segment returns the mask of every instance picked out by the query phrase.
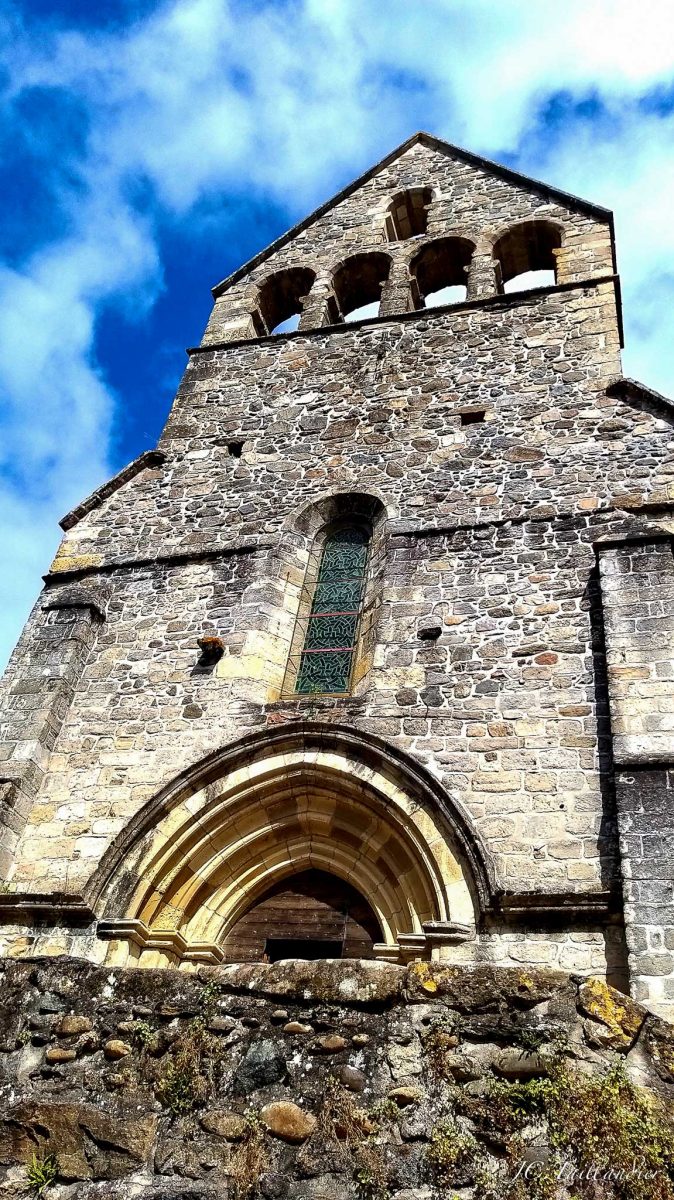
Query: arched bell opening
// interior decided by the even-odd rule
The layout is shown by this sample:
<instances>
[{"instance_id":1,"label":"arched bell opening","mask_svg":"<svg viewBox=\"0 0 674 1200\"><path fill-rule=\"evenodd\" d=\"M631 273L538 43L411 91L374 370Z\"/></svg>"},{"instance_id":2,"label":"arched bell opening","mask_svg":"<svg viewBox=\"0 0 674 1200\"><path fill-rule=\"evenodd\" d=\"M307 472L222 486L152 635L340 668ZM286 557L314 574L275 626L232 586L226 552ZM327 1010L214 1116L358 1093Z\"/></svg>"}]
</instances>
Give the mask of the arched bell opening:
<instances>
[{"instance_id":1,"label":"arched bell opening","mask_svg":"<svg viewBox=\"0 0 674 1200\"><path fill-rule=\"evenodd\" d=\"M410 264L410 272L418 293L420 307L431 308L461 302L466 299L468 274L475 246L473 242L461 237L454 236L434 240L423 246Z\"/></svg>"},{"instance_id":2,"label":"arched bell opening","mask_svg":"<svg viewBox=\"0 0 674 1200\"><path fill-rule=\"evenodd\" d=\"M333 276L333 289L339 312L339 320L349 322L379 315L383 288L389 276L391 260L387 254L375 251L367 253L362 253L351 256L336 269Z\"/></svg>"},{"instance_id":3,"label":"arched bell opening","mask_svg":"<svg viewBox=\"0 0 674 1200\"><path fill-rule=\"evenodd\" d=\"M554 286L557 282L557 257L562 247L563 230L557 223L542 219L534 219L517 223L504 233L494 244L493 255L496 263L498 291L509 293L541 287Z\"/></svg>"},{"instance_id":4,"label":"arched bell opening","mask_svg":"<svg viewBox=\"0 0 674 1200\"><path fill-rule=\"evenodd\" d=\"M324 870L309 868L280 881L267 890L231 927L221 942L226 962L264 961L272 962L287 958L308 959L328 958L341 959L374 958L373 946L383 940L382 931L371 905L353 885Z\"/></svg>"}]
</instances>

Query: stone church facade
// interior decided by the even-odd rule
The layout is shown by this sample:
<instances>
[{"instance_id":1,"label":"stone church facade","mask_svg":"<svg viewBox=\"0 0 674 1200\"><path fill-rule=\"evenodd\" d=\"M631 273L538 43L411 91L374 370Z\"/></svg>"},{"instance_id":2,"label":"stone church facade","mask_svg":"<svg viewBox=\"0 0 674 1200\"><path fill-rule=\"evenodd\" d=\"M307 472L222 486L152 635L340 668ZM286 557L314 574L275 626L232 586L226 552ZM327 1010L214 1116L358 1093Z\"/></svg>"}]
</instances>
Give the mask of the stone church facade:
<instances>
[{"instance_id":1,"label":"stone church facade","mask_svg":"<svg viewBox=\"0 0 674 1200\"><path fill-rule=\"evenodd\" d=\"M214 289L215 305L202 344L194 348L158 447L133 463L62 519L64 538L1 685L0 798L1 849L0 946L7 957L67 954L102 964L195 968L195 964L324 956L562 969L605 977L666 1016L674 1013L672 738L674 734L674 409L668 400L622 375L620 298L611 213L420 133ZM547 273L540 287L517 286L530 271Z\"/></svg>"}]
</instances>

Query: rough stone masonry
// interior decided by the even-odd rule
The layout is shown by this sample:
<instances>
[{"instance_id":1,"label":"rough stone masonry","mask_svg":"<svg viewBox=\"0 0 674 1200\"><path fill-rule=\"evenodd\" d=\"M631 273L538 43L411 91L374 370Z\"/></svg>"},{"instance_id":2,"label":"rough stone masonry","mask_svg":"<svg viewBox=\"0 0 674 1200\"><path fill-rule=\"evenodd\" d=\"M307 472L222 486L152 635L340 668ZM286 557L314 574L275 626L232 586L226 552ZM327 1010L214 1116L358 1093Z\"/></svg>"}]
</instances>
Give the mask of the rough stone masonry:
<instances>
[{"instance_id":1,"label":"rough stone masonry","mask_svg":"<svg viewBox=\"0 0 674 1200\"><path fill-rule=\"evenodd\" d=\"M63 954L106 966L199 969L204 965L292 956L365 957L384 963L555 969L604 979L665 1017L674 1013L672 734L674 727L674 410L668 400L620 374L620 300L611 213L420 133L214 289L215 305L201 346L193 348L161 441L63 518L64 538L0 687L1 948L8 960Z\"/></svg>"},{"instance_id":2,"label":"rough stone masonry","mask_svg":"<svg viewBox=\"0 0 674 1200\"><path fill-rule=\"evenodd\" d=\"M674 1028L604 984L552 971L416 963L407 968L378 962L294 962L202 967L196 973L102 968L66 957L4 963L2 992L7 1001L0 1026L0 1195L19 1199L41 1163L52 1200L138 1197L142 1200L387 1200L422 1200L450 1196L465 1200L539 1199L672 1197L674 1138L667 1120L674 1092ZM625 1170L626 1188L615 1191L609 1180Z\"/></svg>"}]
</instances>

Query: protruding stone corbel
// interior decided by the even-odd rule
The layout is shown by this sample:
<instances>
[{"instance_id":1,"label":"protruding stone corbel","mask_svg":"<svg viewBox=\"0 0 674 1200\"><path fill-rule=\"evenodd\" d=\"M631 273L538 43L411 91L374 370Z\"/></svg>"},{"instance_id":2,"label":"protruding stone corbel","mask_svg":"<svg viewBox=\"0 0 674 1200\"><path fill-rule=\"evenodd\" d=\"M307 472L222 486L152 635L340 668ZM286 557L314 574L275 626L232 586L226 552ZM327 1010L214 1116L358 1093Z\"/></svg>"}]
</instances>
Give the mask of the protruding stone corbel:
<instances>
[{"instance_id":1,"label":"protruding stone corbel","mask_svg":"<svg viewBox=\"0 0 674 1200\"><path fill-rule=\"evenodd\" d=\"M200 665L212 665L219 661L222 657L224 653L224 644L222 639L217 636L205 636L197 640L201 652Z\"/></svg>"},{"instance_id":2,"label":"protruding stone corbel","mask_svg":"<svg viewBox=\"0 0 674 1200\"><path fill-rule=\"evenodd\" d=\"M42 607L46 611L69 609L82 609L89 610L94 618L101 622L105 620L105 600L98 590L93 587L76 584L60 588L47 596Z\"/></svg>"},{"instance_id":3,"label":"protruding stone corbel","mask_svg":"<svg viewBox=\"0 0 674 1200\"><path fill-rule=\"evenodd\" d=\"M434 920L423 923L421 932L400 933L395 943L376 943L373 947L374 957L380 960L401 964L422 960L429 960L435 948L446 945L455 945L475 939L475 930L470 926L449 921Z\"/></svg>"}]
</instances>

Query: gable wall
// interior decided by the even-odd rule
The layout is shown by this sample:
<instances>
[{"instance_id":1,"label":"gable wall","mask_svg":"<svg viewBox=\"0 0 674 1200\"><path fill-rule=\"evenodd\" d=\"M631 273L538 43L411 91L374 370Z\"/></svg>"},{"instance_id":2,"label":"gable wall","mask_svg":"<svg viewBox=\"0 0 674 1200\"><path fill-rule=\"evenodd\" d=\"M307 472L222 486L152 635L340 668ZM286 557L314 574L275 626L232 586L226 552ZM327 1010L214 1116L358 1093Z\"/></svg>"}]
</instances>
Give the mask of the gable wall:
<instances>
[{"instance_id":1,"label":"gable wall","mask_svg":"<svg viewBox=\"0 0 674 1200\"><path fill-rule=\"evenodd\" d=\"M248 319L256 304L259 286L270 274L287 267L310 267L317 277L306 307L315 308L314 298L329 293L334 270L350 255L370 250L388 253L392 261L387 312L404 311L408 304L409 262L425 243L440 237L458 235L475 243L471 296L484 297L497 292L492 249L494 242L515 223L535 217L556 220L564 229L563 247L558 260L558 282L570 282L613 274L613 263L609 225L603 221L554 201L539 191L528 190L418 143L322 216L230 286L217 299L204 338L205 345L256 335ZM430 185L433 191L427 233L401 242L388 242L385 230L385 213L394 194L407 188ZM307 326L326 323L319 306Z\"/></svg>"},{"instance_id":2,"label":"gable wall","mask_svg":"<svg viewBox=\"0 0 674 1200\"><path fill-rule=\"evenodd\" d=\"M49 597L76 580L101 587L107 614L72 686L74 696L57 734L50 725L46 772L16 856L12 885L28 892L83 892L107 847L156 791L206 755L254 730L307 718L307 702L281 696L281 684L308 546L296 520L305 507L338 490L378 496L388 515L381 609L372 668L349 699L311 699L311 717L376 735L430 770L465 811L488 854L498 887L509 891L590 897L619 884L609 721L594 542L608 535L623 509L670 502L674 495L671 422L606 392L621 370L614 286L598 280L541 293L296 335L205 348L191 358L160 444L167 460L157 469L142 471L66 532L49 581ZM581 971L620 967L620 931L586 924L581 927L494 929L471 952L498 962L558 962ZM492 179L483 181L486 202L528 215L541 199ZM607 273L608 230L575 214L595 250L597 277ZM466 205L476 197L475 170L454 165L452 212L459 212L459 175ZM213 670L199 666L198 637L221 636L225 655ZM356 211L341 223L340 244L362 247ZM33 687L29 652L14 664L12 688ZM434 644L419 639L419 625L441 614L442 634ZM1 754L16 767L19 743L10 720ZM25 634L28 648L48 619L40 603ZM394 183L419 182L417 150ZM484 411L483 422L462 426L461 413ZM240 459L227 452L233 441L245 443ZM382 200L358 195L369 212Z\"/></svg>"},{"instance_id":3,"label":"gable wall","mask_svg":"<svg viewBox=\"0 0 674 1200\"><path fill-rule=\"evenodd\" d=\"M612 877L615 842L599 769L597 722L607 715L593 660L594 541L625 498L659 495L670 486L671 430L666 423L605 394L604 385L618 370L612 287L604 285L555 293L502 307L440 313L411 320L207 352L193 357L162 442L168 461L159 471L138 476L67 533L56 565L61 569L107 564L108 614L55 750L42 798L27 832L16 878L41 890L48 880L82 887L110 839L152 794L179 770L258 725L302 714L282 701L267 669L275 654L283 661L278 567L294 517L306 503L337 489L367 491L380 496L390 517L383 611L373 669L355 701L329 702L325 715L380 734L432 766L451 793L459 795L484 836L503 886L598 889ZM204 632L222 635L226 656L213 673L196 672L197 638ZM419 642L416 624L439 608L447 623L439 644ZM461 427L460 409L480 405L487 411L484 423ZM225 444L239 434L246 441L242 458L229 458ZM446 534L420 538L420 529L447 525ZM266 638L256 659L250 639ZM143 557L157 565L123 567ZM194 556L196 561L167 561L170 555Z\"/></svg>"}]
</instances>

